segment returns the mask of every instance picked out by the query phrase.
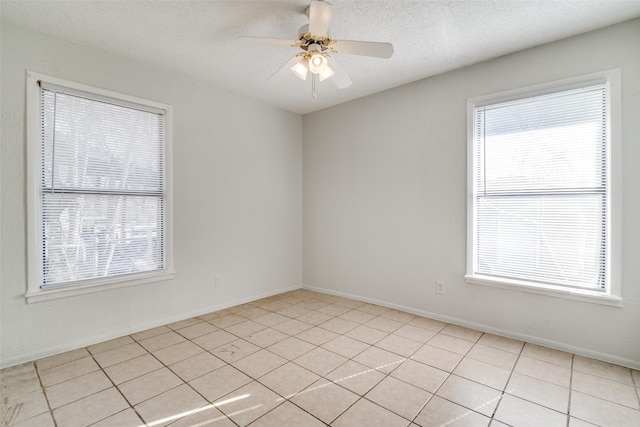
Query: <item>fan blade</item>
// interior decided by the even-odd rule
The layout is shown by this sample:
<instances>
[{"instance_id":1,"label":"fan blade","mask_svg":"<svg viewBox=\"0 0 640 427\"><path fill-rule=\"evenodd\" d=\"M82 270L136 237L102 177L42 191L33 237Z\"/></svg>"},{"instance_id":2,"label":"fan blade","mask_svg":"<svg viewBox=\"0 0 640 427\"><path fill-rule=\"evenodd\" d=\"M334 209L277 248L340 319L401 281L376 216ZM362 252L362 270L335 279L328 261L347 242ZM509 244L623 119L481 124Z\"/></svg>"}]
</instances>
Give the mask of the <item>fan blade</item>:
<instances>
[{"instance_id":1,"label":"fan blade","mask_svg":"<svg viewBox=\"0 0 640 427\"><path fill-rule=\"evenodd\" d=\"M236 42L248 44L261 45L278 45L292 47L296 47L296 41L287 39L269 38L247 37L242 36L237 38Z\"/></svg>"},{"instance_id":2,"label":"fan blade","mask_svg":"<svg viewBox=\"0 0 640 427\"><path fill-rule=\"evenodd\" d=\"M272 75L268 80L275 83L281 82L287 74L291 74L291 67L298 63L302 58L297 55L293 57Z\"/></svg>"},{"instance_id":3,"label":"fan blade","mask_svg":"<svg viewBox=\"0 0 640 427\"><path fill-rule=\"evenodd\" d=\"M308 31L315 36L323 37L327 35L328 28L332 17L332 5L320 0L311 0L309 10L309 27Z\"/></svg>"},{"instance_id":4,"label":"fan blade","mask_svg":"<svg viewBox=\"0 0 640 427\"><path fill-rule=\"evenodd\" d=\"M335 73L331 78L339 89L345 88L351 85L352 81L348 75L345 71L333 57L329 56L327 57L328 65Z\"/></svg>"},{"instance_id":5,"label":"fan blade","mask_svg":"<svg viewBox=\"0 0 640 427\"><path fill-rule=\"evenodd\" d=\"M337 53L344 54L348 54L384 58L389 58L393 55L394 51L392 44L387 43L360 41L351 41L339 40L335 42L334 48Z\"/></svg>"}]
</instances>

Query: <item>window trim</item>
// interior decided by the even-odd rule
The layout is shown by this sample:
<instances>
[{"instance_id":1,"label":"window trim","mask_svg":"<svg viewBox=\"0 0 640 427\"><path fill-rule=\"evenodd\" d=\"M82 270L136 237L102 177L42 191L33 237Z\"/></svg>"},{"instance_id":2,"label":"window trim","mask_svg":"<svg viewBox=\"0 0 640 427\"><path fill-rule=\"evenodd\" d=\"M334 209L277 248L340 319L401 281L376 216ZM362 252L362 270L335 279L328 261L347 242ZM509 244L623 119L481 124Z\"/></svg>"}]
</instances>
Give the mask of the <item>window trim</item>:
<instances>
[{"instance_id":1,"label":"window trim","mask_svg":"<svg viewBox=\"0 0 640 427\"><path fill-rule=\"evenodd\" d=\"M175 274L173 260L173 177L172 124L173 114L171 106L165 104L57 78L27 70L26 111L26 143L26 194L27 216L26 226L27 240L27 290L24 295L27 303L38 302L136 285L171 280ZM140 104L165 111L165 166L164 177L165 181L164 234L165 267L163 271L137 274L132 276L115 277L89 280L75 286L47 289L41 289L42 275L41 236L41 199L40 116L40 89L38 81L43 82L118 100L128 103Z\"/></svg>"},{"instance_id":2,"label":"window trim","mask_svg":"<svg viewBox=\"0 0 640 427\"><path fill-rule=\"evenodd\" d=\"M467 257L465 281L470 284L483 285L544 295L620 307L623 301L621 291L621 254L622 208L621 198L622 186L621 123L621 69L618 68L554 81L467 99ZM609 138L607 177L609 187L607 205L610 233L608 237L607 263L609 268L610 281L605 292L550 285L512 279L506 279L474 274L475 239L476 225L475 221L474 186L475 165L474 158L474 108L482 106L532 97L578 88L586 84L609 83L609 108L608 115L610 138Z\"/></svg>"}]
</instances>

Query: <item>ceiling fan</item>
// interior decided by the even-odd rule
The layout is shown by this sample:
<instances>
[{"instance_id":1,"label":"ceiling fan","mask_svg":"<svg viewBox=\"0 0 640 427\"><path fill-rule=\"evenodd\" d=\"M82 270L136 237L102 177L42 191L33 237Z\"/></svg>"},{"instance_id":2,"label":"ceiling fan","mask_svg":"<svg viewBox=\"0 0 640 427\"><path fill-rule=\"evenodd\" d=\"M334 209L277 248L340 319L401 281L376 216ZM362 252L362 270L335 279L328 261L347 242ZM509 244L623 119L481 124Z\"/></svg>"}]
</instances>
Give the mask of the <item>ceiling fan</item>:
<instances>
[{"instance_id":1,"label":"ceiling fan","mask_svg":"<svg viewBox=\"0 0 640 427\"><path fill-rule=\"evenodd\" d=\"M239 37L238 42L262 45L279 45L300 48L299 52L271 76L269 80L279 80L290 71L303 80L305 80L311 71L312 89L312 95L316 98L316 76L319 81L331 78L339 89L348 87L352 82L348 75L331 54L336 53L385 58L390 58L394 52L392 44L376 42L360 41L335 40L330 38L328 30L332 15L333 5L321 0L311 0L307 12L309 19L309 24L300 28L298 38L294 40L273 38Z\"/></svg>"}]
</instances>

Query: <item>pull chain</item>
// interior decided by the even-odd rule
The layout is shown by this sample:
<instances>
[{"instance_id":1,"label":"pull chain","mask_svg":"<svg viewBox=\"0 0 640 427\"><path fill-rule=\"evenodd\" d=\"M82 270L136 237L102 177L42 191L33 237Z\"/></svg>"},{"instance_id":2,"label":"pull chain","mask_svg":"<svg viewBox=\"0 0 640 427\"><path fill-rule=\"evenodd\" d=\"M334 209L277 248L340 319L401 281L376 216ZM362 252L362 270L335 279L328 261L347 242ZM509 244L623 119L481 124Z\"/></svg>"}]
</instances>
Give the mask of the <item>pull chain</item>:
<instances>
[{"instance_id":1,"label":"pull chain","mask_svg":"<svg viewBox=\"0 0 640 427\"><path fill-rule=\"evenodd\" d=\"M317 98L316 87L316 75L312 73L312 96L315 98Z\"/></svg>"}]
</instances>

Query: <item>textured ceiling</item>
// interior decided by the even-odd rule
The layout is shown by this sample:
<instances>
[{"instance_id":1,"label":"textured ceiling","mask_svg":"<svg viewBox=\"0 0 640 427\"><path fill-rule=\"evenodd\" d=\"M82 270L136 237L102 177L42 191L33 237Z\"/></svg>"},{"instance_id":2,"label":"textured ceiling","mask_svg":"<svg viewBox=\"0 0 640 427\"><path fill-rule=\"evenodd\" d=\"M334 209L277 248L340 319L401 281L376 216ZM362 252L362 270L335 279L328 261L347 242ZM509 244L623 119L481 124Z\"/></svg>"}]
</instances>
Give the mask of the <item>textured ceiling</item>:
<instances>
[{"instance_id":1,"label":"textured ceiling","mask_svg":"<svg viewBox=\"0 0 640 427\"><path fill-rule=\"evenodd\" d=\"M228 91L241 94L293 112L304 114L460 67L613 24L640 16L640 1L561 1L536 0L458 1L353 1L333 0L333 18L329 29L332 39L392 42L396 53L389 59L372 58L334 54L336 58L352 79L353 85L339 90L328 79L318 85L318 98L311 97L311 82L300 80L292 74L277 84L267 79L296 53L296 49L285 46L249 46L234 42L238 36L250 36L295 39L299 28L308 22L305 12L308 0L270 1L163 1L159 0L81 1L9 1L1 0L2 19L79 44L91 46L170 69Z\"/></svg>"}]
</instances>

